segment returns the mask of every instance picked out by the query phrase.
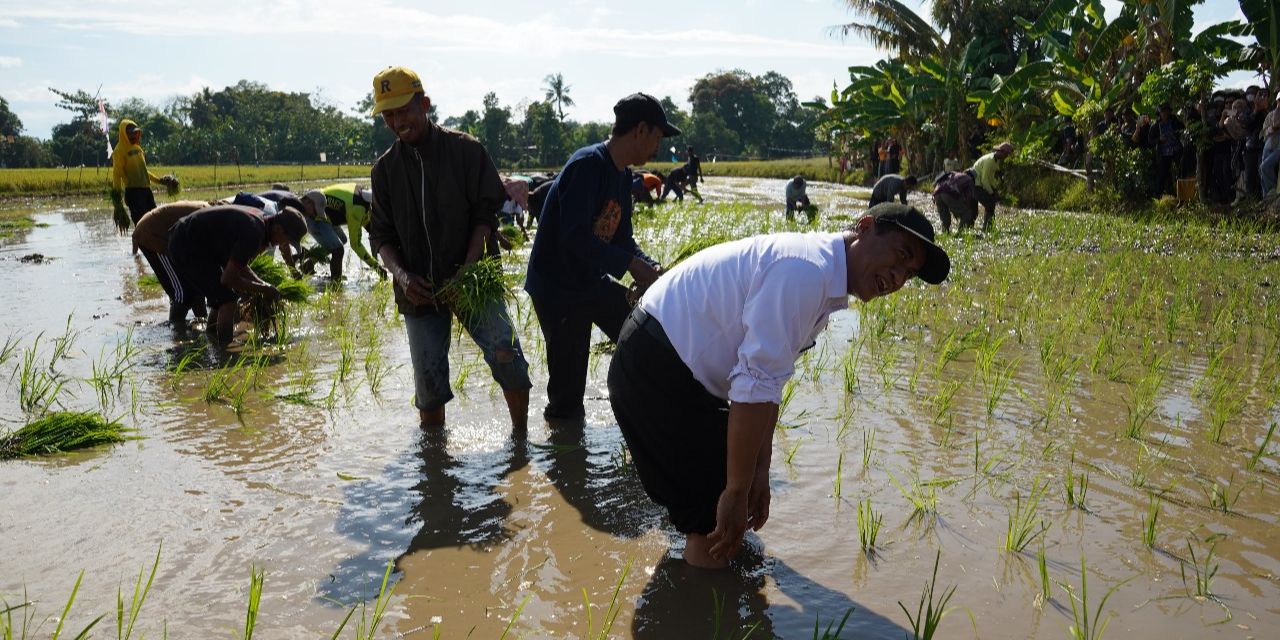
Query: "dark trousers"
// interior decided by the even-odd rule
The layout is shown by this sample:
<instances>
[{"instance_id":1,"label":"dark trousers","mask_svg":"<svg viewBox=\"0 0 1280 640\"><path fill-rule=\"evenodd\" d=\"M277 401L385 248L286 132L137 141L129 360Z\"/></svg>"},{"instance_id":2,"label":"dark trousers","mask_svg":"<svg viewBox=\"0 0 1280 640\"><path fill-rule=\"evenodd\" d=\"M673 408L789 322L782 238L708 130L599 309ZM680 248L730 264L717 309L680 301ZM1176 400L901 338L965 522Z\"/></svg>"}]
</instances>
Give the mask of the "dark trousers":
<instances>
[{"instance_id":1,"label":"dark trousers","mask_svg":"<svg viewBox=\"0 0 1280 640\"><path fill-rule=\"evenodd\" d=\"M1178 156L1169 156L1157 154L1155 162L1155 182L1156 196L1168 195L1176 193L1176 178L1173 174L1179 160Z\"/></svg>"},{"instance_id":2,"label":"dark trousers","mask_svg":"<svg viewBox=\"0 0 1280 640\"><path fill-rule=\"evenodd\" d=\"M171 302L178 303L184 303L181 285L177 281L175 270L169 260L165 257L145 248L139 248L142 254ZM124 200L135 227L145 214L156 208L156 204L153 193L150 188L142 187L127 187L124 192Z\"/></svg>"},{"instance_id":3,"label":"dark trousers","mask_svg":"<svg viewBox=\"0 0 1280 640\"><path fill-rule=\"evenodd\" d=\"M583 301L565 302L534 297L532 301L544 337L548 370L548 405L544 410L544 417L550 419L578 419L585 415L584 398L590 351L591 329L593 324L601 329L611 341L616 342L623 323L631 309L626 297L626 291L620 287L612 287L600 297Z\"/></svg>"},{"instance_id":4,"label":"dark trousers","mask_svg":"<svg viewBox=\"0 0 1280 640\"><path fill-rule=\"evenodd\" d=\"M989 192L983 188L975 185L974 190L977 197L977 202L984 208L983 221L983 230L989 230L999 197L994 194ZM976 219L976 206L973 212L973 218ZM964 220L962 215L961 222L961 226L964 226ZM972 225L973 219L968 223Z\"/></svg>"},{"instance_id":5,"label":"dark trousers","mask_svg":"<svg viewBox=\"0 0 1280 640\"><path fill-rule=\"evenodd\" d=\"M707 534L715 529L717 502L726 482L728 402L710 394L697 380L675 351L660 324L638 307L624 323L608 375L610 403L645 491L656 503L667 508L671 522L679 532Z\"/></svg>"}]
</instances>

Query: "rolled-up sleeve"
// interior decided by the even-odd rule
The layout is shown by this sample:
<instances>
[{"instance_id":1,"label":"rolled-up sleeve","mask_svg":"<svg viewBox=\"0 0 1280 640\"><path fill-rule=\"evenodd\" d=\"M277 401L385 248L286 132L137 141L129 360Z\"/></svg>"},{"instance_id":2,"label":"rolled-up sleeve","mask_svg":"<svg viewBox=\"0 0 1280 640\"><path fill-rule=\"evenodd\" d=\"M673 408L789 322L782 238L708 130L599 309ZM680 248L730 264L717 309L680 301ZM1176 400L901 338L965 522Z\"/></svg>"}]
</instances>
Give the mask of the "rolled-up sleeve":
<instances>
[{"instance_id":1,"label":"rolled-up sleeve","mask_svg":"<svg viewBox=\"0 0 1280 640\"><path fill-rule=\"evenodd\" d=\"M760 274L745 303L742 318L744 338L738 350L738 361L730 373L729 401L742 403L780 403L785 384L794 375L796 358L814 334L826 299L823 271L819 265L799 258L775 262Z\"/></svg>"}]
</instances>

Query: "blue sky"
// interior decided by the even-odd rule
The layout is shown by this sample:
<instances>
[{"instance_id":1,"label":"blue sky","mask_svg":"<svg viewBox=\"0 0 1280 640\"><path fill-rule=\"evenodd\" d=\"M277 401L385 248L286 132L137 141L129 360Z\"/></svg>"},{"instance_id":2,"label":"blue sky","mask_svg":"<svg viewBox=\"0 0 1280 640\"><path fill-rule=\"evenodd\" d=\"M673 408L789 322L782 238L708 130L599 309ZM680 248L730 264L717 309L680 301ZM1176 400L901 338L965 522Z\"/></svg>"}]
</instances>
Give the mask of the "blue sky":
<instances>
[{"instance_id":1,"label":"blue sky","mask_svg":"<svg viewBox=\"0 0 1280 640\"><path fill-rule=\"evenodd\" d=\"M834 82L844 85L849 65L871 63L884 56L864 42L829 35L828 28L853 19L839 0L700 0L678 4L573 0L444 2L431 1L249 0L0 0L0 93L25 124L25 134L47 138L53 125L67 120L47 87L98 92L112 102L135 96L157 105L207 86L216 90L248 78L282 90L309 92L322 101L352 112L379 69L397 63L417 70L444 117L480 108L482 95L493 90L505 106L542 98L545 75L562 72L577 105L566 111L576 120L611 120L611 106L619 97L638 90L684 102L695 79L715 70L741 68L757 75L774 69L791 79L801 99L828 94ZM1209 0L1196 11L1202 24L1240 16L1233 0Z\"/></svg>"}]
</instances>

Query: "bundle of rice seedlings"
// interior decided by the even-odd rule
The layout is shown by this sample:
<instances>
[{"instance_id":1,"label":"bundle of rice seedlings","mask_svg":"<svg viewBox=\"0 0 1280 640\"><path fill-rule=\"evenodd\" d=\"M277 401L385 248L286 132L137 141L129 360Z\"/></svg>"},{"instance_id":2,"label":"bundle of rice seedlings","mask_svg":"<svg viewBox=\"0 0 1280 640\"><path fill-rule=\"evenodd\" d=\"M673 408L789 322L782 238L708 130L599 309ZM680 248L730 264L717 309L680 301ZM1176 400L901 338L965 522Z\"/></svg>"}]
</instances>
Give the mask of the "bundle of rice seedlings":
<instances>
[{"instance_id":1,"label":"bundle of rice seedlings","mask_svg":"<svg viewBox=\"0 0 1280 640\"><path fill-rule=\"evenodd\" d=\"M728 241L728 238L720 235L703 237L695 237L681 244L677 251L675 256L670 263L666 265L668 269L706 248Z\"/></svg>"},{"instance_id":2,"label":"bundle of rice seedlings","mask_svg":"<svg viewBox=\"0 0 1280 640\"><path fill-rule=\"evenodd\" d=\"M92 412L54 412L34 421L4 437L0 437L0 460L29 456L54 454L72 450L119 442L136 438L127 434L133 431L114 421L109 421L99 414Z\"/></svg>"},{"instance_id":3,"label":"bundle of rice seedlings","mask_svg":"<svg viewBox=\"0 0 1280 640\"><path fill-rule=\"evenodd\" d=\"M271 256L266 254L260 254L250 263L250 267L259 278L265 282L274 286L280 291L282 299L291 302L304 302L314 290L307 282L290 278L286 267Z\"/></svg>"},{"instance_id":4,"label":"bundle of rice seedlings","mask_svg":"<svg viewBox=\"0 0 1280 640\"><path fill-rule=\"evenodd\" d=\"M125 235L132 225L132 221L124 202L123 190L111 189L109 192L109 197L113 207L113 219L118 231L121 235Z\"/></svg>"},{"instance_id":5,"label":"bundle of rice seedlings","mask_svg":"<svg viewBox=\"0 0 1280 640\"><path fill-rule=\"evenodd\" d=\"M153 274L143 274L138 279L138 286L144 289L157 289L162 286L157 276Z\"/></svg>"},{"instance_id":6,"label":"bundle of rice seedlings","mask_svg":"<svg viewBox=\"0 0 1280 640\"><path fill-rule=\"evenodd\" d=\"M499 231L506 239L513 248L518 248L524 245L526 241L525 235L520 228L512 224L503 224Z\"/></svg>"},{"instance_id":7,"label":"bundle of rice seedlings","mask_svg":"<svg viewBox=\"0 0 1280 640\"><path fill-rule=\"evenodd\" d=\"M161 177L161 183L165 186L166 192L169 197L175 197L181 193L181 185L175 174L167 174Z\"/></svg>"},{"instance_id":8,"label":"bundle of rice seedlings","mask_svg":"<svg viewBox=\"0 0 1280 640\"><path fill-rule=\"evenodd\" d=\"M500 259L495 256L479 260L460 269L456 275L436 290L436 298L451 309L464 322L469 321L491 304L505 300L510 294Z\"/></svg>"}]
</instances>

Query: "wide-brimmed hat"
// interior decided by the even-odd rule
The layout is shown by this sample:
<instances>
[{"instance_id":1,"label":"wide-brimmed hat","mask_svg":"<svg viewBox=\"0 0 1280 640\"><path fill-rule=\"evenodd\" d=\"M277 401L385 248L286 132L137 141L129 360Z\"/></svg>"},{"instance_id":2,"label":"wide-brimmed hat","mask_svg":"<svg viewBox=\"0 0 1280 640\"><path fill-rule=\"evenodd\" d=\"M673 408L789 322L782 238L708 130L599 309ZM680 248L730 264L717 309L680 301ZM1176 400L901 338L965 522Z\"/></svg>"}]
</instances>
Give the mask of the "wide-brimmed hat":
<instances>
[{"instance_id":1,"label":"wide-brimmed hat","mask_svg":"<svg viewBox=\"0 0 1280 640\"><path fill-rule=\"evenodd\" d=\"M932 223L915 207L886 201L868 209L867 214L879 222L894 224L902 230L918 238L924 243L926 252L924 263L915 275L929 284L939 284L947 278L950 270L950 259L945 250L936 243Z\"/></svg>"},{"instance_id":2,"label":"wide-brimmed hat","mask_svg":"<svg viewBox=\"0 0 1280 640\"><path fill-rule=\"evenodd\" d=\"M424 92L422 82L416 73L404 67L394 66L385 69L377 74L373 80L373 95L376 101L371 115L377 115L386 110L398 109L408 104L414 95Z\"/></svg>"}]
</instances>

